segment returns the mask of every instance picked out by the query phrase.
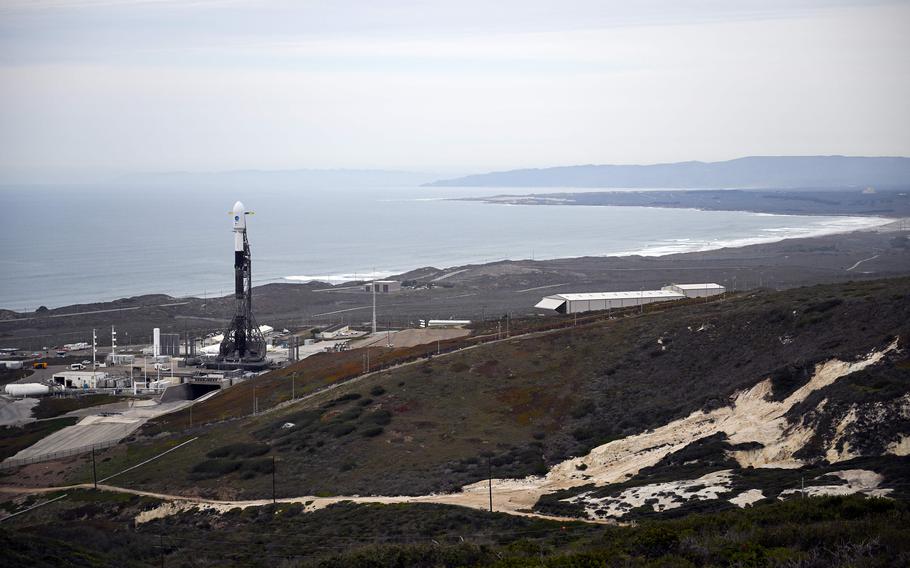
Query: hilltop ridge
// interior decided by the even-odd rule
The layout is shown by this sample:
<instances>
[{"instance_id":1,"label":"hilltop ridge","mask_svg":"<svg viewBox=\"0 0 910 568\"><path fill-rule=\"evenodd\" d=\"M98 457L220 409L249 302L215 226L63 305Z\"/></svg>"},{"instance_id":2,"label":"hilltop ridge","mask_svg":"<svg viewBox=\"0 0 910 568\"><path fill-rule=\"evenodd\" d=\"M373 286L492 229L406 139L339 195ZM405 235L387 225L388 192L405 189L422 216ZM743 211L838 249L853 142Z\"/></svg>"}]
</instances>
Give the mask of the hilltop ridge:
<instances>
[{"instance_id":1,"label":"hilltop ridge","mask_svg":"<svg viewBox=\"0 0 910 568\"><path fill-rule=\"evenodd\" d=\"M644 165L579 165L492 172L436 181L425 185L437 187L463 186L512 187L603 187L626 188L813 188L881 186L897 187L910 185L910 158L902 157L796 156L750 156L726 161L712 162L693 161Z\"/></svg>"}]
</instances>

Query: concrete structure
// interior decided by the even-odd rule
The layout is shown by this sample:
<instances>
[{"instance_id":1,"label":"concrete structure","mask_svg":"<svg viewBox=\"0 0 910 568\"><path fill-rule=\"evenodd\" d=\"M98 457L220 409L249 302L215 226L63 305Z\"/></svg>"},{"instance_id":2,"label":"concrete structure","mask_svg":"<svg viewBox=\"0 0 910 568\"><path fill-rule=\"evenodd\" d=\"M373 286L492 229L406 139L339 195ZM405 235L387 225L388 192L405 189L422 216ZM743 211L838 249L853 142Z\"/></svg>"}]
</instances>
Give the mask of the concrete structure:
<instances>
[{"instance_id":1,"label":"concrete structure","mask_svg":"<svg viewBox=\"0 0 910 568\"><path fill-rule=\"evenodd\" d=\"M318 335L320 339L333 339L350 333L349 325L344 324L335 324L327 327L321 331Z\"/></svg>"},{"instance_id":2,"label":"concrete structure","mask_svg":"<svg viewBox=\"0 0 910 568\"><path fill-rule=\"evenodd\" d=\"M366 283L364 286L364 291L369 292L374 291L377 293L387 293L396 292L401 290L401 284L399 281L389 280L378 280L370 283Z\"/></svg>"},{"instance_id":3,"label":"concrete structure","mask_svg":"<svg viewBox=\"0 0 910 568\"><path fill-rule=\"evenodd\" d=\"M98 382L107 379L107 373L94 373L90 371L63 371L52 376L53 381L65 388L86 389L92 389L97 388Z\"/></svg>"},{"instance_id":4,"label":"concrete structure","mask_svg":"<svg viewBox=\"0 0 910 568\"><path fill-rule=\"evenodd\" d=\"M162 333L160 336L160 342L158 355L179 356L181 348L181 339L179 334L175 333Z\"/></svg>"},{"instance_id":5,"label":"concrete structure","mask_svg":"<svg viewBox=\"0 0 910 568\"><path fill-rule=\"evenodd\" d=\"M468 325L471 323L471 320L428 320L426 323L426 327L431 328L443 328L460 327Z\"/></svg>"},{"instance_id":6,"label":"concrete structure","mask_svg":"<svg viewBox=\"0 0 910 568\"><path fill-rule=\"evenodd\" d=\"M724 294L726 290L724 286L714 283L698 283L694 284L673 284L663 287L662 290L671 291L685 295L687 298L706 297Z\"/></svg>"},{"instance_id":7,"label":"concrete structure","mask_svg":"<svg viewBox=\"0 0 910 568\"><path fill-rule=\"evenodd\" d=\"M22 369L24 364L22 360L0 360L0 368L11 369L9 370Z\"/></svg>"},{"instance_id":8,"label":"concrete structure","mask_svg":"<svg viewBox=\"0 0 910 568\"><path fill-rule=\"evenodd\" d=\"M595 293L579 293L559 294L545 297L534 307L554 311L565 314L632 307L651 303L678 300L687 297L682 293L666 290L644 290L642 291L630 291Z\"/></svg>"},{"instance_id":9,"label":"concrete structure","mask_svg":"<svg viewBox=\"0 0 910 568\"><path fill-rule=\"evenodd\" d=\"M135 360L135 356L131 354L116 354L112 353L107 355L106 360L107 365L129 365L134 364Z\"/></svg>"}]
</instances>

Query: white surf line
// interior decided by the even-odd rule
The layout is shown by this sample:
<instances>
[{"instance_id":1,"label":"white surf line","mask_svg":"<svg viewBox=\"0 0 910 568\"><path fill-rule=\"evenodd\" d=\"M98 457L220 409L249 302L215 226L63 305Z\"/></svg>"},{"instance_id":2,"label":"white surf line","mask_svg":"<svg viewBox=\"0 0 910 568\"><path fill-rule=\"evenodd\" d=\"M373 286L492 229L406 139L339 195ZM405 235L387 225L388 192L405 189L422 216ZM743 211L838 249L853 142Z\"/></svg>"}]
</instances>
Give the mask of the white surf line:
<instances>
[{"instance_id":1,"label":"white surf line","mask_svg":"<svg viewBox=\"0 0 910 568\"><path fill-rule=\"evenodd\" d=\"M341 313L346 312L354 311L371 308L371 306L362 306L360 307L352 308L322 313L316 314L308 317L316 317Z\"/></svg>"},{"instance_id":2,"label":"white surf line","mask_svg":"<svg viewBox=\"0 0 910 568\"><path fill-rule=\"evenodd\" d=\"M568 285L568 283L562 283L560 284L556 284L534 287L520 290L516 290L515 293L522 293L526 292L551 288Z\"/></svg>"},{"instance_id":3,"label":"white surf line","mask_svg":"<svg viewBox=\"0 0 910 568\"><path fill-rule=\"evenodd\" d=\"M102 483L120 475L142 466L186 445L199 439L198 437L195 437L165 451L142 462L105 478L98 481L98 483Z\"/></svg>"},{"instance_id":4,"label":"white surf line","mask_svg":"<svg viewBox=\"0 0 910 568\"><path fill-rule=\"evenodd\" d=\"M859 260L855 264L850 267L845 270L847 271L851 271L858 267L861 264L865 262L873 260L879 257L881 255L877 254L873 256L868 258Z\"/></svg>"}]
</instances>

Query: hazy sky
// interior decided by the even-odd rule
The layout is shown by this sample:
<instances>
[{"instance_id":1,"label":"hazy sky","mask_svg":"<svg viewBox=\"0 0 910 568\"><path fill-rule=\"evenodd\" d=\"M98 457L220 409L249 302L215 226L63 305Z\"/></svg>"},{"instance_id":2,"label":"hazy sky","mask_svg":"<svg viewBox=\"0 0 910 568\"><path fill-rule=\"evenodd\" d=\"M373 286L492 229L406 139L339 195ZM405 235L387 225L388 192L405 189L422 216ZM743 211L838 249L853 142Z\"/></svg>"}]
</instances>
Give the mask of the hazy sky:
<instances>
[{"instance_id":1,"label":"hazy sky","mask_svg":"<svg viewBox=\"0 0 910 568\"><path fill-rule=\"evenodd\" d=\"M645 163L686 160L717 160L756 154L910 155L910 1L785 0L577 0L328 1L164 0L0 0L0 177L72 168L147 171L306 168L394 168L450 172L588 163Z\"/></svg>"}]
</instances>

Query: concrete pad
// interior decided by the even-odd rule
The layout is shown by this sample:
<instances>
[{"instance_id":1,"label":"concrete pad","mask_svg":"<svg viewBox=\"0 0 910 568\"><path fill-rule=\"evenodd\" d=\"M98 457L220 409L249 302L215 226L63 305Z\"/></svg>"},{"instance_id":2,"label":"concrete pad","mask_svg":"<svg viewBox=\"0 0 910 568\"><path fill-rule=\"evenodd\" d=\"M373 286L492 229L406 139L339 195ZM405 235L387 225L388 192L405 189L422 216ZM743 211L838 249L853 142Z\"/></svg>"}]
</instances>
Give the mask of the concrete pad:
<instances>
[{"instance_id":1,"label":"concrete pad","mask_svg":"<svg viewBox=\"0 0 910 568\"><path fill-rule=\"evenodd\" d=\"M178 410L192 404L192 401L180 401L169 403L157 404L153 406L125 408L121 413L108 416L101 415L96 407L92 414L84 417L79 423L62 429L44 438L13 456L11 460L34 458L56 452L65 452L118 441L130 435L149 419Z\"/></svg>"},{"instance_id":2,"label":"concrete pad","mask_svg":"<svg viewBox=\"0 0 910 568\"><path fill-rule=\"evenodd\" d=\"M32 409L40 401L36 398L31 398L15 399L4 397L0 397L0 426L19 426L36 420L32 416Z\"/></svg>"}]
</instances>

